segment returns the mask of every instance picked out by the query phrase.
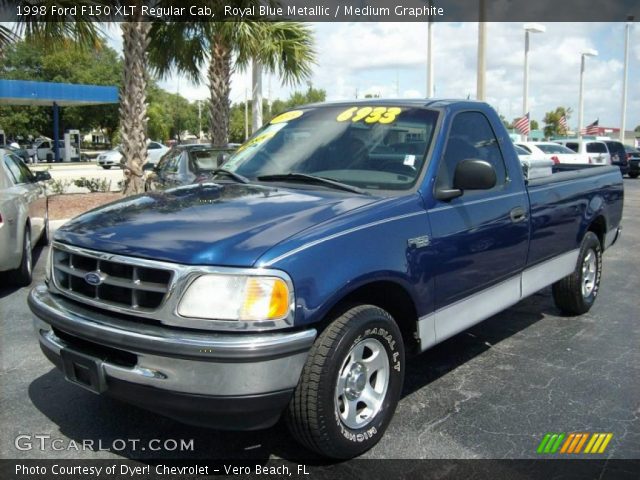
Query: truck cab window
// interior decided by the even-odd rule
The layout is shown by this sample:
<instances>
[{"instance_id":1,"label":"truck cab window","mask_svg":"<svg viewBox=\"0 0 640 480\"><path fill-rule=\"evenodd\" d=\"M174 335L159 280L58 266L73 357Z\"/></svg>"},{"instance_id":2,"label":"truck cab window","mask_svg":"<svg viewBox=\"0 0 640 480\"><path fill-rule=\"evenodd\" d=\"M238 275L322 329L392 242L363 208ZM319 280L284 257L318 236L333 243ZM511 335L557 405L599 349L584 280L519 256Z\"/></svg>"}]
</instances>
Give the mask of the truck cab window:
<instances>
[{"instance_id":1,"label":"truck cab window","mask_svg":"<svg viewBox=\"0 0 640 480\"><path fill-rule=\"evenodd\" d=\"M485 160L493 166L496 172L497 180L494 190L498 189L506 183L508 177L504 160L496 137L486 117L481 112L461 112L454 119L449 134L444 154L438 172L436 183L438 188L453 188L454 174L456 166L462 161L468 159L478 159Z\"/></svg>"}]
</instances>

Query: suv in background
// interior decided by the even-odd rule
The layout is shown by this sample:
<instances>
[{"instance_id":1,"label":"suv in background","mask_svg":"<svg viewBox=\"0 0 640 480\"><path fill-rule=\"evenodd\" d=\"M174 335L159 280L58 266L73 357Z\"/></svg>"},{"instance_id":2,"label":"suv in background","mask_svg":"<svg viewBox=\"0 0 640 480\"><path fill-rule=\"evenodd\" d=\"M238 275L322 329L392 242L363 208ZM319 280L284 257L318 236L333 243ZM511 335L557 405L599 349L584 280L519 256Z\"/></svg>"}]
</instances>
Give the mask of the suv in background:
<instances>
[{"instance_id":1,"label":"suv in background","mask_svg":"<svg viewBox=\"0 0 640 480\"><path fill-rule=\"evenodd\" d=\"M589 163L594 164L611 164L619 167L623 175L627 173L629 168L624 149L624 145L620 142L611 140L571 139L554 140L554 142L561 144L579 154L587 154L589 159Z\"/></svg>"},{"instance_id":2,"label":"suv in background","mask_svg":"<svg viewBox=\"0 0 640 480\"><path fill-rule=\"evenodd\" d=\"M640 149L627 145L624 146L629 166L628 174L630 178L637 178L640 174Z\"/></svg>"},{"instance_id":3,"label":"suv in background","mask_svg":"<svg viewBox=\"0 0 640 480\"><path fill-rule=\"evenodd\" d=\"M619 167L622 175L628 174L629 170L629 164L626 151L624 145L619 141L607 140L603 140L608 149L610 157L610 163L615 166Z\"/></svg>"}]
</instances>

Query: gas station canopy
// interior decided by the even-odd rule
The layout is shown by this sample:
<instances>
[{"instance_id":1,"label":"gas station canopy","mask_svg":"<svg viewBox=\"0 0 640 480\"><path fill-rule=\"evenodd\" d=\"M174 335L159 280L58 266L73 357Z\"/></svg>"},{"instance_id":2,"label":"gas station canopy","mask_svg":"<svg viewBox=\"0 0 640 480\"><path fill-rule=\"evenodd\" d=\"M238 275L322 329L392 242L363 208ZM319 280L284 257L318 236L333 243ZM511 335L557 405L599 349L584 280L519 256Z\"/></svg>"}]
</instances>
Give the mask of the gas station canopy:
<instances>
[{"instance_id":1,"label":"gas station canopy","mask_svg":"<svg viewBox=\"0 0 640 480\"><path fill-rule=\"evenodd\" d=\"M0 80L0 104L9 105L51 106L55 103L59 106L77 106L118 103L118 88L114 86L104 86L45 82L14 80Z\"/></svg>"},{"instance_id":2,"label":"gas station canopy","mask_svg":"<svg viewBox=\"0 0 640 480\"><path fill-rule=\"evenodd\" d=\"M72 106L82 106L118 103L118 88L114 86L106 86L30 81L16 80L0 80L0 105L47 106L53 106L53 130L54 140L59 139L59 107ZM56 163L60 160L58 141L54 141L53 148Z\"/></svg>"}]
</instances>

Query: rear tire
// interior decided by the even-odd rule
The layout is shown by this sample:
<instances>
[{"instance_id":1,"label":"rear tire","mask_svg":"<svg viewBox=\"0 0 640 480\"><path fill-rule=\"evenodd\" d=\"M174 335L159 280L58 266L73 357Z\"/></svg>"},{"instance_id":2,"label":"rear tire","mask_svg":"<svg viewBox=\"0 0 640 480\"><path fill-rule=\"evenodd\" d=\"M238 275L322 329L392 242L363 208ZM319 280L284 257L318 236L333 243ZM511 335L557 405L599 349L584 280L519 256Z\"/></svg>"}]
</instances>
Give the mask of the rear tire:
<instances>
[{"instance_id":1,"label":"rear tire","mask_svg":"<svg viewBox=\"0 0 640 480\"><path fill-rule=\"evenodd\" d=\"M593 304L598 293L602 270L602 247L598 238L593 232L588 231L583 239L576 267L572 274L555 283L552 288L554 301L557 307L565 313L573 315L580 315L589 311Z\"/></svg>"},{"instance_id":2,"label":"rear tire","mask_svg":"<svg viewBox=\"0 0 640 480\"><path fill-rule=\"evenodd\" d=\"M27 224L23 239L23 249L21 263L17 270L15 270L15 279L14 283L19 286L27 286L31 284L32 280L32 248L30 230L30 228Z\"/></svg>"},{"instance_id":3,"label":"rear tire","mask_svg":"<svg viewBox=\"0 0 640 480\"><path fill-rule=\"evenodd\" d=\"M637 173L629 173L628 176L633 179L634 179L638 178L639 174Z\"/></svg>"},{"instance_id":4,"label":"rear tire","mask_svg":"<svg viewBox=\"0 0 640 480\"><path fill-rule=\"evenodd\" d=\"M110 170L111 168L111 166L103 165L102 168L106 170Z\"/></svg>"},{"instance_id":5,"label":"rear tire","mask_svg":"<svg viewBox=\"0 0 640 480\"><path fill-rule=\"evenodd\" d=\"M352 458L370 449L380 440L393 416L402 389L404 377L404 347L401 334L394 320L386 311L371 305L360 305L352 308L336 318L316 340L311 350L286 415L288 429L298 441L310 449L324 456L340 459Z\"/></svg>"}]
</instances>

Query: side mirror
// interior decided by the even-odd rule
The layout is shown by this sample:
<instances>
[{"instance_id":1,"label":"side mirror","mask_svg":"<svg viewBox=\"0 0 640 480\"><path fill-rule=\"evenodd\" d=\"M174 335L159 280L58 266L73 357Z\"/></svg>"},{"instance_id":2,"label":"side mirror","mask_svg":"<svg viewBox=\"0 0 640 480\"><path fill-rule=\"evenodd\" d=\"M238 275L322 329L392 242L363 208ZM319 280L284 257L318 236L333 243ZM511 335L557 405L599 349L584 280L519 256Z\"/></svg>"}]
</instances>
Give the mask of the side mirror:
<instances>
[{"instance_id":1,"label":"side mirror","mask_svg":"<svg viewBox=\"0 0 640 480\"><path fill-rule=\"evenodd\" d=\"M495 170L491 164L486 161L478 159L465 159L458 163L454 172L453 189L438 189L435 193L436 198L442 200L449 200L461 196L465 190L487 190L493 188L496 184L497 178Z\"/></svg>"},{"instance_id":2,"label":"side mirror","mask_svg":"<svg viewBox=\"0 0 640 480\"><path fill-rule=\"evenodd\" d=\"M47 171L36 171L35 174L35 180L39 182L42 181L46 181L51 180L51 176L49 172Z\"/></svg>"},{"instance_id":3,"label":"side mirror","mask_svg":"<svg viewBox=\"0 0 640 480\"><path fill-rule=\"evenodd\" d=\"M217 155L216 163L217 161L217 166L219 167L223 164L228 160L229 156L227 153L221 152Z\"/></svg>"}]
</instances>

